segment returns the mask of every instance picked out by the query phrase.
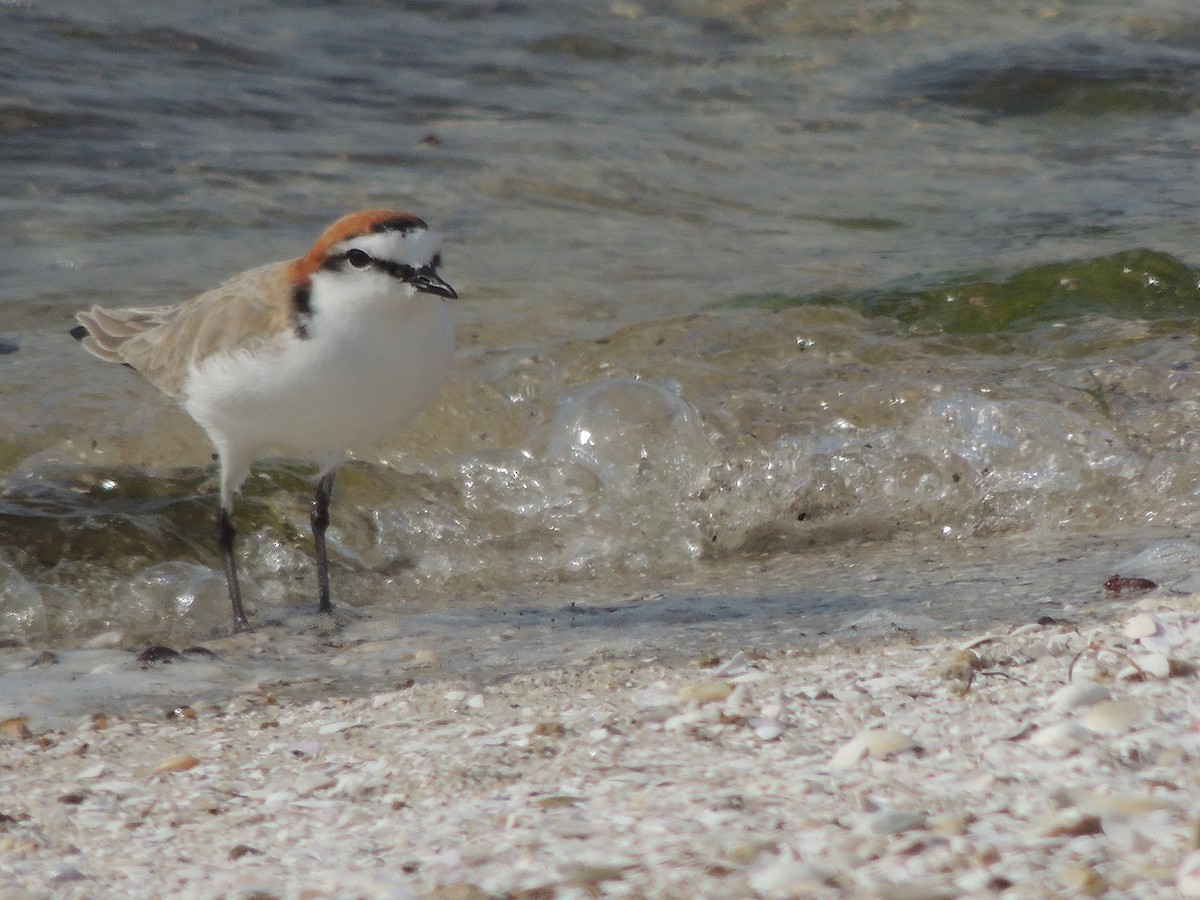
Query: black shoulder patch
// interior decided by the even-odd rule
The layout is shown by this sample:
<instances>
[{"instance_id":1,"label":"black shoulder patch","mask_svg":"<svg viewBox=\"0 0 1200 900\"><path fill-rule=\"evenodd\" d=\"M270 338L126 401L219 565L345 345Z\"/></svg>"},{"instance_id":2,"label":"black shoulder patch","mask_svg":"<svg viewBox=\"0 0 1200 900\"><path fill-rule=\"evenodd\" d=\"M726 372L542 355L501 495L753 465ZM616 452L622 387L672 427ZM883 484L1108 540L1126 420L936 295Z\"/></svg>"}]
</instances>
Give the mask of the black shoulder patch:
<instances>
[{"instance_id":1,"label":"black shoulder patch","mask_svg":"<svg viewBox=\"0 0 1200 900\"><path fill-rule=\"evenodd\" d=\"M311 285L306 282L295 287L292 293L292 315L293 329L297 338L303 340L309 338L308 327L312 317L311 300Z\"/></svg>"}]
</instances>

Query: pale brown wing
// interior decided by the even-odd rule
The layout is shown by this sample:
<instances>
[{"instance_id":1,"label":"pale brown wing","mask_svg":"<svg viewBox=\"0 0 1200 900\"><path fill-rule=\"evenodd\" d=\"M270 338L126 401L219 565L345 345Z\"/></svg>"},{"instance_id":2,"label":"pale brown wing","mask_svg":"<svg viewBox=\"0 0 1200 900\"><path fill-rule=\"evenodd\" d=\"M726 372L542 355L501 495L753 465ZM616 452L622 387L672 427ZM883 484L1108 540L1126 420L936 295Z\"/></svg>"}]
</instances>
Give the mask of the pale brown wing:
<instances>
[{"instance_id":1,"label":"pale brown wing","mask_svg":"<svg viewBox=\"0 0 1200 900\"><path fill-rule=\"evenodd\" d=\"M82 346L101 359L128 364L170 396L179 397L191 365L212 354L273 345L292 327L288 271L289 262L271 264L247 271L183 304L153 308L105 309L97 306L76 315L89 334L82 338Z\"/></svg>"}]
</instances>

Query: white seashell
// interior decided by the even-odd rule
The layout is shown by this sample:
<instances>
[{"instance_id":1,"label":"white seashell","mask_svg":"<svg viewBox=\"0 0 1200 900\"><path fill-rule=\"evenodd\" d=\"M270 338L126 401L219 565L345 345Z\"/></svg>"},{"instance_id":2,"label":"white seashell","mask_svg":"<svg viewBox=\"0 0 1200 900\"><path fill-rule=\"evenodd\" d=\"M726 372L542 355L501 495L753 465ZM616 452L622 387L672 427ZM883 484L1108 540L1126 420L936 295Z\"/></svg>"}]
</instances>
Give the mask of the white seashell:
<instances>
[{"instance_id":1,"label":"white seashell","mask_svg":"<svg viewBox=\"0 0 1200 900\"><path fill-rule=\"evenodd\" d=\"M693 725L713 721L713 716L707 711L716 707L692 707L667 719L663 724L663 728L668 731L681 729Z\"/></svg>"},{"instance_id":2,"label":"white seashell","mask_svg":"<svg viewBox=\"0 0 1200 900\"><path fill-rule=\"evenodd\" d=\"M453 705L457 705L467 698L467 693L462 690L453 690L447 692L443 695L444 699L449 703Z\"/></svg>"},{"instance_id":3,"label":"white seashell","mask_svg":"<svg viewBox=\"0 0 1200 900\"><path fill-rule=\"evenodd\" d=\"M749 668L744 652L738 651L728 660L714 671L714 676L721 679L730 678L746 673Z\"/></svg>"},{"instance_id":4,"label":"white seashell","mask_svg":"<svg viewBox=\"0 0 1200 900\"><path fill-rule=\"evenodd\" d=\"M812 891L827 889L824 875L812 866L787 855L779 855L772 858L764 864L755 867L754 871L749 875L748 884L755 894L768 898L801 896Z\"/></svg>"},{"instance_id":5,"label":"white seashell","mask_svg":"<svg viewBox=\"0 0 1200 900\"><path fill-rule=\"evenodd\" d=\"M333 789L333 795L354 799L359 798L370 792L374 786L369 780L357 773L348 773L337 777Z\"/></svg>"},{"instance_id":6,"label":"white seashell","mask_svg":"<svg viewBox=\"0 0 1200 900\"><path fill-rule=\"evenodd\" d=\"M110 781L100 782L92 786L92 790L114 795L119 798L129 797L136 793L140 793L143 789L141 785L130 781L118 780L108 780Z\"/></svg>"},{"instance_id":7,"label":"white seashell","mask_svg":"<svg viewBox=\"0 0 1200 900\"><path fill-rule=\"evenodd\" d=\"M1143 854L1151 852L1163 834L1168 833L1171 826L1171 818L1169 814L1160 812L1142 816L1112 815L1103 817L1103 830L1108 840L1125 852Z\"/></svg>"},{"instance_id":8,"label":"white seashell","mask_svg":"<svg viewBox=\"0 0 1200 900\"><path fill-rule=\"evenodd\" d=\"M924 827L926 817L922 813L914 810L887 808L874 813L863 819L854 829L857 833L864 834L884 835L895 834L916 828Z\"/></svg>"},{"instance_id":9,"label":"white seashell","mask_svg":"<svg viewBox=\"0 0 1200 900\"><path fill-rule=\"evenodd\" d=\"M629 699L643 710L674 705L676 701L676 696L664 687L655 685L632 692Z\"/></svg>"},{"instance_id":10,"label":"white seashell","mask_svg":"<svg viewBox=\"0 0 1200 900\"><path fill-rule=\"evenodd\" d=\"M882 729L864 731L851 740L836 752L830 761L830 765L836 768L848 768L868 757L883 759L901 752L918 749L917 743L911 738L899 732Z\"/></svg>"},{"instance_id":11,"label":"white seashell","mask_svg":"<svg viewBox=\"0 0 1200 900\"><path fill-rule=\"evenodd\" d=\"M341 721L343 722L333 722L322 725L318 728L318 735L326 735L338 733L361 725L357 722Z\"/></svg>"},{"instance_id":12,"label":"white seashell","mask_svg":"<svg viewBox=\"0 0 1200 900\"><path fill-rule=\"evenodd\" d=\"M1097 703L1111 699L1111 694L1106 687L1095 682L1085 681L1067 685L1055 692L1050 699L1051 705L1059 709L1068 710L1091 706Z\"/></svg>"},{"instance_id":13,"label":"white seashell","mask_svg":"<svg viewBox=\"0 0 1200 900\"><path fill-rule=\"evenodd\" d=\"M1139 701L1130 699L1120 699L1101 702L1089 708L1083 715L1080 720L1083 725L1095 732L1112 734L1126 731L1149 720L1152 711Z\"/></svg>"},{"instance_id":14,"label":"white seashell","mask_svg":"<svg viewBox=\"0 0 1200 900\"><path fill-rule=\"evenodd\" d=\"M1078 636L1073 633L1066 633L1053 636L1046 643L1047 649L1051 655L1057 657L1062 656L1072 651L1078 640Z\"/></svg>"},{"instance_id":15,"label":"white seashell","mask_svg":"<svg viewBox=\"0 0 1200 900\"><path fill-rule=\"evenodd\" d=\"M1034 745L1067 751L1075 749L1094 740L1094 733L1074 722L1062 722L1047 727L1038 731L1029 739L1029 743Z\"/></svg>"},{"instance_id":16,"label":"white seashell","mask_svg":"<svg viewBox=\"0 0 1200 900\"><path fill-rule=\"evenodd\" d=\"M1148 636L1140 639L1139 643L1143 649L1152 652L1168 654L1185 642L1176 634L1165 632L1161 634Z\"/></svg>"},{"instance_id":17,"label":"white seashell","mask_svg":"<svg viewBox=\"0 0 1200 900\"><path fill-rule=\"evenodd\" d=\"M764 741L772 741L777 739L785 732L785 725L777 719L771 718L755 717L749 719L748 723L754 731L757 737Z\"/></svg>"},{"instance_id":18,"label":"white seashell","mask_svg":"<svg viewBox=\"0 0 1200 900\"><path fill-rule=\"evenodd\" d=\"M1162 679L1168 679L1171 675L1172 668L1170 658L1164 653L1152 653L1135 658L1136 668L1135 675L1138 669L1143 674Z\"/></svg>"},{"instance_id":19,"label":"white seashell","mask_svg":"<svg viewBox=\"0 0 1200 900\"><path fill-rule=\"evenodd\" d=\"M474 710L481 710L484 706L484 698L482 694L473 694L467 700L467 707Z\"/></svg>"},{"instance_id":20,"label":"white seashell","mask_svg":"<svg viewBox=\"0 0 1200 900\"><path fill-rule=\"evenodd\" d=\"M1132 639L1138 639L1163 634L1163 626L1156 616L1146 613L1141 613L1134 616L1125 623L1123 631L1126 636Z\"/></svg>"},{"instance_id":21,"label":"white seashell","mask_svg":"<svg viewBox=\"0 0 1200 900\"><path fill-rule=\"evenodd\" d=\"M1018 636L1043 631L1046 626L1033 622L1015 628L1010 634L1010 636Z\"/></svg>"},{"instance_id":22,"label":"white seashell","mask_svg":"<svg viewBox=\"0 0 1200 900\"><path fill-rule=\"evenodd\" d=\"M724 704L724 708L729 711L733 711L752 707L752 697L751 692L746 684L736 684Z\"/></svg>"},{"instance_id":23,"label":"white seashell","mask_svg":"<svg viewBox=\"0 0 1200 900\"><path fill-rule=\"evenodd\" d=\"M1194 850L1183 859L1177 871L1176 880L1176 888L1181 896L1189 898L1200 898L1200 850Z\"/></svg>"},{"instance_id":24,"label":"white seashell","mask_svg":"<svg viewBox=\"0 0 1200 900\"><path fill-rule=\"evenodd\" d=\"M1002 640L999 636L991 634L986 634L967 641L962 644L958 647L959 652L964 651L972 650L980 646Z\"/></svg>"}]
</instances>

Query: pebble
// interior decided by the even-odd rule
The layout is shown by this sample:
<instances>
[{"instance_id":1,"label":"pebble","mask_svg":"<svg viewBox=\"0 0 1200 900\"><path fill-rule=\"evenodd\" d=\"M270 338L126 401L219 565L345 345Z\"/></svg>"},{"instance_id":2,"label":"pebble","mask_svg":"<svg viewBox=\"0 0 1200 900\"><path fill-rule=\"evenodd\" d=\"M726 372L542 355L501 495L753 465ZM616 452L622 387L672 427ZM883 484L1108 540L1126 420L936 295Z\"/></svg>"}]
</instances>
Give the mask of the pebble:
<instances>
[{"instance_id":1,"label":"pebble","mask_svg":"<svg viewBox=\"0 0 1200 900\"><path fill-rule=\"evenodd\" d=\"M0 735L11 739L20 740L28 740L33 736L27 725L28 720L26 716L15 716L0 720Z\"/></svg>"},{"instance_id":2,"label":"pebble","mask_svg":"<svg viewBox=\"0 0 1200 900\"><path fill-rule=\"evenodd\" d=\"M77 868L69 865L64 865L59 867L50 873L50 881L58 883L80 881L84 880L88 877Z\"/></svg>"},{"instance_id":3,"label":"pebble","mask_svg":"<svg viewBox=\"0 0 1200 900\"><path fill-rule=\"evenodd\" d=\"M1059 812L1039 824L1035 830L1037 834L1048 837L1060 837L1069 836L1074 837L1099 834L1103 831L1101 818L1094 814L1075 809L1068 809Z\"/></svg>"},{"instance_id":4,"label":"pebble","mask_svg":"<svg viewBox=\"0 0 1200 900\"><path fill-rule=\"evenodd\" d=\"M679 689L677 695L679 700L685 702L707 703L725 700L733 692L733 687L727 681L713 680L682 685Z\"/></svg>"},{"instance_id":5,"label":"pebble","mask_svg":"<svg viewBox=\"0 0 1200 900\"><path fill-rule=\"evenodd\" d=\"M200 763L196 757L188 755L177 756L170 757L162 761L153 768L151 772L151 776L185 771L194 767Z\"/></svg>"}]
</instances>

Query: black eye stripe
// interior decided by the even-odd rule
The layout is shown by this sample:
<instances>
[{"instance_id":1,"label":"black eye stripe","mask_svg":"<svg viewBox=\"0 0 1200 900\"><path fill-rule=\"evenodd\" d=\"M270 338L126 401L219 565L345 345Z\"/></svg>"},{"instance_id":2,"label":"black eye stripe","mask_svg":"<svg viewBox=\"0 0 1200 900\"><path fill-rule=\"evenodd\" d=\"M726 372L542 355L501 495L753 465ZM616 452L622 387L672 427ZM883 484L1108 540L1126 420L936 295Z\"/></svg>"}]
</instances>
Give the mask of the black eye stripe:
<instances>
[{"instance_id":1,"label":"black eye stripe","mask_svg":"<svg viewBox=\"0 0 1200 900\"><path fill-rule=\"evenodd\" d=\"M407 264L376 258L357 248L352 248L345 252L328 257L320 268L328 270L340 270L349 267L360 271L372 267L402 281L409 281L418 274L418 269ZM440 263L441 257L440 253L434 257L429 266L422 268L436 269Z\"/></svg>"},{"instance_id":2,"label":"black eye stripe","mask_svg":"<svg viewBox=\"0 0 1200 900\"><path fill-rule=\"evenodd\" d=\"M413 267L405 264L389 261L376 260L374 263L389 275L403 281L407 281L413 277L416 271Z\"/></svg>"}]
</instances>

